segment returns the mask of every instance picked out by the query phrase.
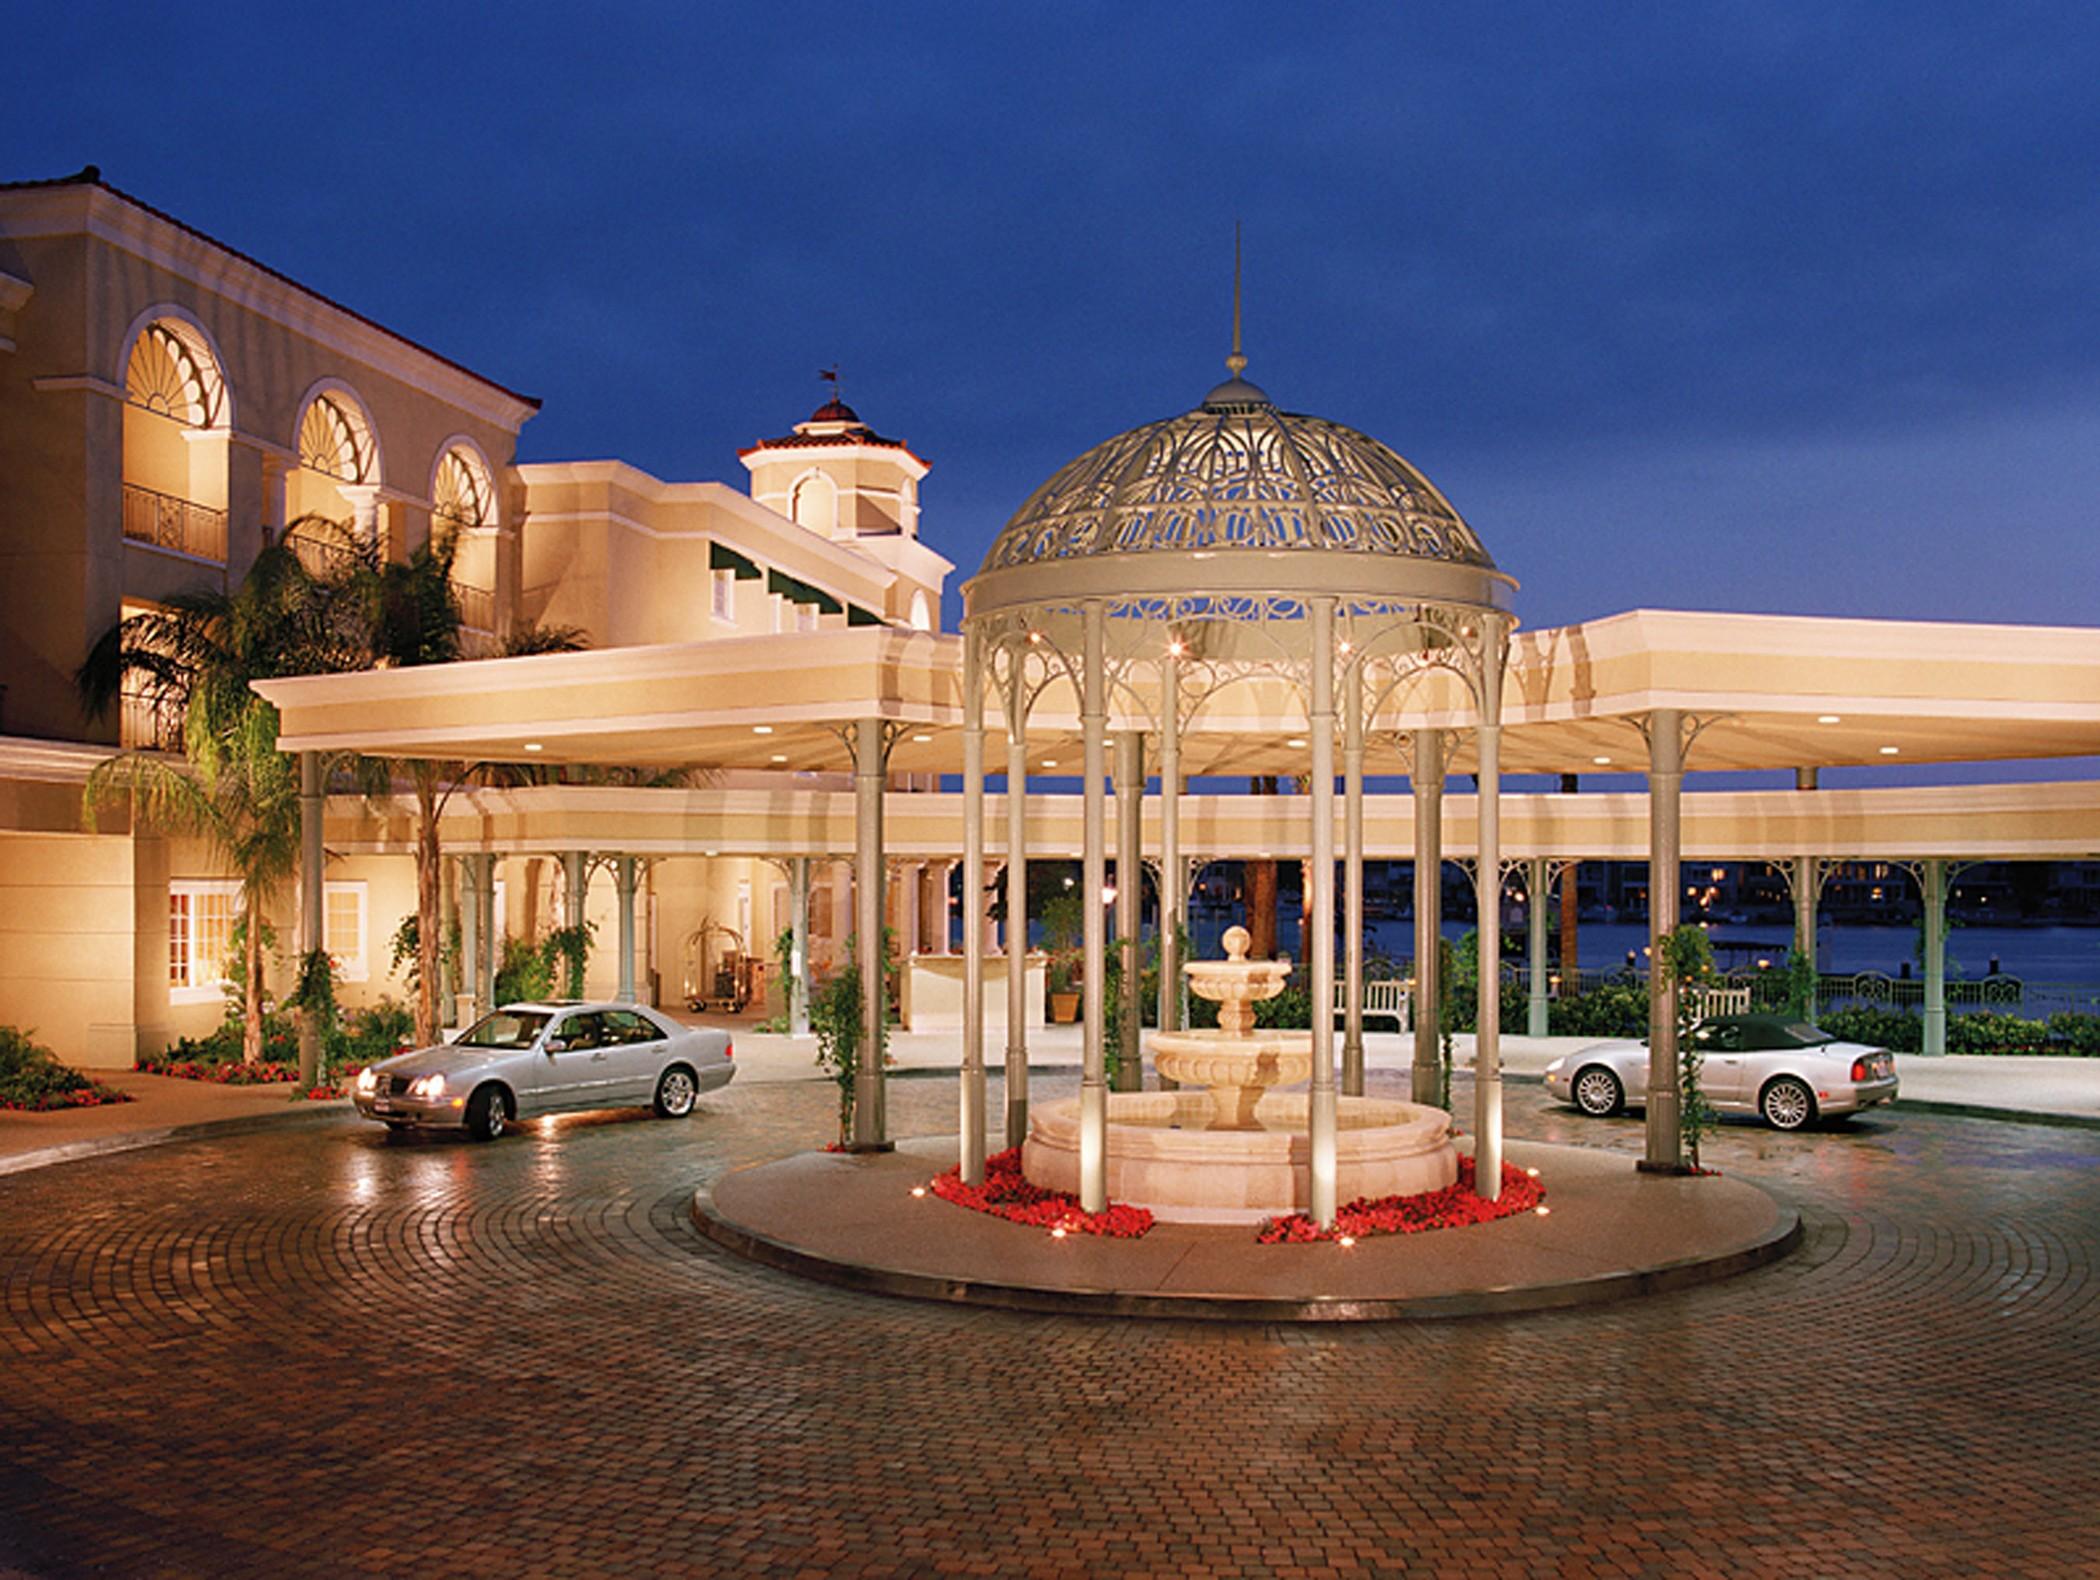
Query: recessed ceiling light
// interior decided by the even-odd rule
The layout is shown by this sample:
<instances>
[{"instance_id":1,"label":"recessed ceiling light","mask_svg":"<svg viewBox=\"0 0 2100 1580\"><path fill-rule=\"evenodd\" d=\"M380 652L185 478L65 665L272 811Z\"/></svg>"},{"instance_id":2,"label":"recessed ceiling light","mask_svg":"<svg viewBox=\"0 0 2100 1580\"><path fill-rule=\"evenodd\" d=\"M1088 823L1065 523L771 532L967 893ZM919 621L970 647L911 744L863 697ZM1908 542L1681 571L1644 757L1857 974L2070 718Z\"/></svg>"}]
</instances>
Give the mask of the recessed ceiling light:
<instances>
[{"instance_id":1,"label":"recessed ceiling light","mask_svg":"<svg viewBox=\"0 0 2100 1580\"><path fill-rule=\"evenodd\" d=\"M1051 759L1046 759L1041 762L1040 766L1045 769L1052 769L1058 766L1057 760Z\"/></svg>"},{"instance_id":2,"label":"recessed ceiling light","mask_svg":"<svg viewBox=\"0 0 2100 1580\"><path fill-rule=\"evenodd\" d=\"M1896 745L1884 745L1879 748L1880 754L1889 756L1898 755L1900 751L1900 747Z\"/></svg>"},{"instance_id":3,"label":"recessed ceiling light","mask_svg":"<svg viewBox=\"0 0 2100 1580\"><path fill-rule=\"evenodd\" d=\"M770 735L774 733L774 727L767 725L752 726L753 733L762 736Z\"/></svg>"},{"instance_id":4,"label":"recessed ceiling light","mask_svg":"<svg viewBox=\"0 0 2100 1580\"><path fill-rule=\"evenodd\" d=\"M1833 714L1823 714L1818 716L1817 722L1822 725L1835 725L1842 722L1841 716Z\"/></svg>"},{"instance_id":5,"label":"recessed ceiling light","mask_svg":"<svg viewBox=\"0 0 2100 1580\"><path fill-rule=\"evenodd\" d=\"M1592 757L1592 765L1601 766L1606 766L1612 764L1612 757L1601 755Z\"/></svg>"},{"instance_id":6,"label":"recessed ceiling light","mask_svg":"<svg viewBox=\"0 0 2100 1580\"><path fill-rule=\"evenodd\" d=\"M786 754L775 753L771 755L770 761L777 764L782 764L788 761Z\"/></svg>"},{"instance_id":7,"label":"recessed ceiling light","mask_svg":"<svg viewBox=\"0 0 2100 1580\"><path fill-rule=\"evenodd\" d=\"M523 750L529 753L538 753L543 751L543 744L539 742L527 742L523 744Z\"/></svg>"},{"instance_id":8,"label":"recessed ceiling light","mask_svg":"<svg viewBox=\"0 0 2100 1580\"><path fill-rule=\"evenodd\" d=\"M1294 749L1300 749L1305 748L1308 744L1307 740L1303 738L1291 738L1286 741L1287 747Z\"/></svg>"},{"instance_id":9,"label":"recessed ceiling light","mask_svg":"<svg viewBox=\"0 0 2100 1580\"><path fill-rule=\"evenodd\" d=\"M714 858L720 855L718 850L711 849L704 851L704 855L709 858Z\"/></svg>"},{"instance_id":10,"label":"recessed ceiling light","mask_svg":"<svg viewBox=\"0 0 2100 1580\"><path fill-rule=\"evenodd\" d=\"M933 738L931 734L925 733L916 733L911 737L914 742L925 743L930 742Z\"/></svg>"}]
</instances>

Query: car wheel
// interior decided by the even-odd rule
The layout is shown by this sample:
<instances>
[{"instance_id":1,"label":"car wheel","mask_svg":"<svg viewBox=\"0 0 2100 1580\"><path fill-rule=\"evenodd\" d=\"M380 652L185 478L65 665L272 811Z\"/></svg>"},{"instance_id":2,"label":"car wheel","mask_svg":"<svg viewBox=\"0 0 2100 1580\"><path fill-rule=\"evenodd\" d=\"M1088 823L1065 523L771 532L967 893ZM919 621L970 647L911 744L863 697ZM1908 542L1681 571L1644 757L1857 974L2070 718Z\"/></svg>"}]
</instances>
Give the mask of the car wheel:
<instances>
[{"instance_id":1,"label":"car wheel","mask_svg":"<svg viewBox=\"0 0 2100 1580\"><path fill-rule=\"evenodd\" d=\"M1760 1112L1768 1124L1779 1131L1796 1131L1810 1124L1816 1118L1816 1106L1813 1094L1805 1084L1791 1077L1782 1077L1768 1084L1760 1098Z\"/></svg>"},{"instance_id":2,"label":"car wheel","mask_svg":"<svg viewBox=\"0 0 2100 1580\"><path fill-rule=\"evenodd\" d=\"M1583 1112L1595 1117L1607 1117L1618 1114L1624 1108L1624 1090L1619 1078L1607 1067L1592 1065L1580 1071L1572 1084L1572 1095L1576 1105Z\"/></svg>"},{"instance_id":3,"label":"car wheel","mask_svg":"<svg viewBox=\"0 0 2100 1580\"><path fill-rule=\"evenodd\" d=\"M693 1112L698 1094L697 1082L691 1070L682 1065L674 1065L664 1071L659 1079L654 1098L654 1111L660 1118L685 1118Z\"/></svg>"},{"instance_id":4,"label":"car wheel","mask_svg":"<svg viewBox=\"0 0 2100 1580\"><path fill-rule=\"evenodd\" d=\"M500 1088L492 1084L480 1087L472 1095L466 1108L466 1129L472 1139L485 1142L497 1139L503 1133L509 1115L507 1098Z\"/></svg>"}]
</instances>

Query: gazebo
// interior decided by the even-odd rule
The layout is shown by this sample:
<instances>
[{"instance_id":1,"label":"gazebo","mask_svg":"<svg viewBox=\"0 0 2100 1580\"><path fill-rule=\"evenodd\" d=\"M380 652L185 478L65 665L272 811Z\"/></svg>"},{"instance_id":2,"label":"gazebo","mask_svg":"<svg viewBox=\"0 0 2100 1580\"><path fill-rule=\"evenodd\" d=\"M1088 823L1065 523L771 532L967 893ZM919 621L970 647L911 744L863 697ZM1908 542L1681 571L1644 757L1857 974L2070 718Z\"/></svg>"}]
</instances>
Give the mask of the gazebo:
<instances>
[{"instance_id":1,"label":"gazebo","mask_svg":"<svg viewBox=\"0 0 2100 1580\"><path fill-rule=\"evenodd\" d=\"M1427 718L1472 717L1479 807L1474 873L1482 918L1499 914L1499 737L1514 585L1447 499L1408 461L1371 437L1331 420L1284 411L1247 378L1236 343L1227 378L1188 413L1136 427L1086 450L1037 489L1008 522L963 593L964 869L980 871L985 848L985 717L988 695L1005 716L1008 917L1026 917L1026 794L1029 715L1048 703L1077 713L1083 744L1084 1039L1080 1110L1081 1206L1092 1212L1107 1204L1107 1057L1112 1015L1122 1051L1118 1084L1136 1086L1140 840L1148 766L1157 768L1162 979L1174 982L1185 887L1180 824L1185 740L1205 733L1238 736L1247 769L1274 768L1279 740L1310 787L1308 967L1313 1029L1308 1197L1312 1216L1329 1225L1336 1211L1335 909L1336 757L1340 750L1345 938L1340 1092L1362 1096L1363 783L1367 736L1395 736L1409 758L1417 825L1417 1004L1413 1080L1416 1101L1435 1101L1441 785L1454 742ZM1499 927L1481 927L1475 1117L1477 1176L1490 1196L1500 1185ZM968 1182L982 1178L986 1147L982 928L967 925L960 1165ZM1026 1071L1019 973L1008 972L1007 1142L1026 1131ZM1120 1004L1107 1003L1110 757L1117 801L1115 924L1122 959ZM1162 1015L1171 1022L1177 995L1162 993Z\"/></svg>"}]
</instances>

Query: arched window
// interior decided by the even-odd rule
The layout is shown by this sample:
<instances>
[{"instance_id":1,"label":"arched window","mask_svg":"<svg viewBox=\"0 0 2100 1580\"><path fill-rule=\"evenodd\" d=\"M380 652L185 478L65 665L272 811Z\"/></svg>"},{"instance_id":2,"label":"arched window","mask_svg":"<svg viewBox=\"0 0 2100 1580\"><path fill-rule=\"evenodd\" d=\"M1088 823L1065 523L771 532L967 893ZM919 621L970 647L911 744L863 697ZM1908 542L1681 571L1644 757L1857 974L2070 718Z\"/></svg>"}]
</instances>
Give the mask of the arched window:
<instances>
[{"instance_id":1,"label":"arched window","mask_svg":"<svg viewBox=\"0 0 2100 1580\"><path fill-rule=\"evenodd\" d=\"M913 629L921 631L932 631L935 626L930 602L924 590L914 591L910 609L910 624Z\"/></svg>"},{"instance_id":2,"label":"arched window","mask_svg":"<svg viewBox=\"0 0 2100 1580\"><path fill-rule=\"evenodd\" d=\"M127 366L126 399L135 406L170 418L186 427L207 428L222 426L225 419L225 389L222 375L208 345L194 327L176 319L160 319L146 326L135 340Z\"/></svg>"},{"instance_id":3,"label":"arched window","mask_svg":"<svg viewBox=\"0 0 2100 1580\"><path fill-rule=\"evenodd\" d=\"M338 392L324 392L313 397L302 418L297 439L301 466L340 482L361 483L374 481L375 459L369 423L355 401Z\"/></svg>"},{"instance_id":4,"label":"arched window","mask_svg":"<svg viewBox=\"0 0 2100 1580\"><path fill-rule=\"evenodd\" d=\"M448 523L459 529L472 529L492 524L494 518L492 485L487 469L478 456L463 445L453 445L441 457L433 484L432 513L435 520Z\"/></svg>"},{"instance_id":5,"label":"arched window","mask_svg":"<svg viewBox=\"0 0 2100 1580\"><path fill-rule=\"evenodd\" d=\"M226 556L226 516L228 397L222 372L206 338L196 326L172 315L145 322L131 343L126 362L122 444L122 533L127 540L201 559L223 561Z\"/></svg>"},{"instance_id":6,"label":"arched window","mask_svg":"<svg viewBox=\"0 0 2100 1580\"><path fill-rule=\"evenodd\" d=\"M812 473L799 480L793 490L791 508L792 518L800 525L828 537L836 536L838 521L837 488L831 478L821 473Z\"/></svg>"}]
</instances>

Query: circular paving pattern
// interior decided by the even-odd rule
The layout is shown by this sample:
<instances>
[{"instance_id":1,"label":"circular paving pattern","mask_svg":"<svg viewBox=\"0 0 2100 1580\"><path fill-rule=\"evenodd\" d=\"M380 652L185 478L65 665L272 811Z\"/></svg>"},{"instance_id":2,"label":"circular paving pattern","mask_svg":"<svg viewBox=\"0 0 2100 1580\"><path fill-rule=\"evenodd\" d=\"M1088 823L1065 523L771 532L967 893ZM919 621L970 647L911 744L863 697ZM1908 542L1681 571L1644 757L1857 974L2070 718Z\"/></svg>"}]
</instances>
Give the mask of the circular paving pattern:
<instances>
[{"instance_id":1,"label":"circular paving pattern","mask_svg":"<svg viewBox=\"0 0 2100 1580\"><path fill-rule=\"evenodd\" d=\"M845 1294L750 1265L704 1244L686 1216L692 1193L729 1167L820 1142L833 1112L826 1087L732 1087L682 1124L623 1117L539 1124L491 1146L393 1142L357 1121L157 1148L0 1179L0 1574L866 1574L2092 1575L2100 1570L2100 1133L1898 1112L1794 1137L1728 1125L1708 1157L1800 1206L1808 1243L1790 1259L1718 1285L1590 1310L1447 1323L1311 1329L1031 1316ZM1638 1121L1588 1121L1511 1086L1510 1134L1639 1151ZM953 1128L952 1081L898 1080L889 1098L897 1134Z\"/></svg>"}]
</instances>

